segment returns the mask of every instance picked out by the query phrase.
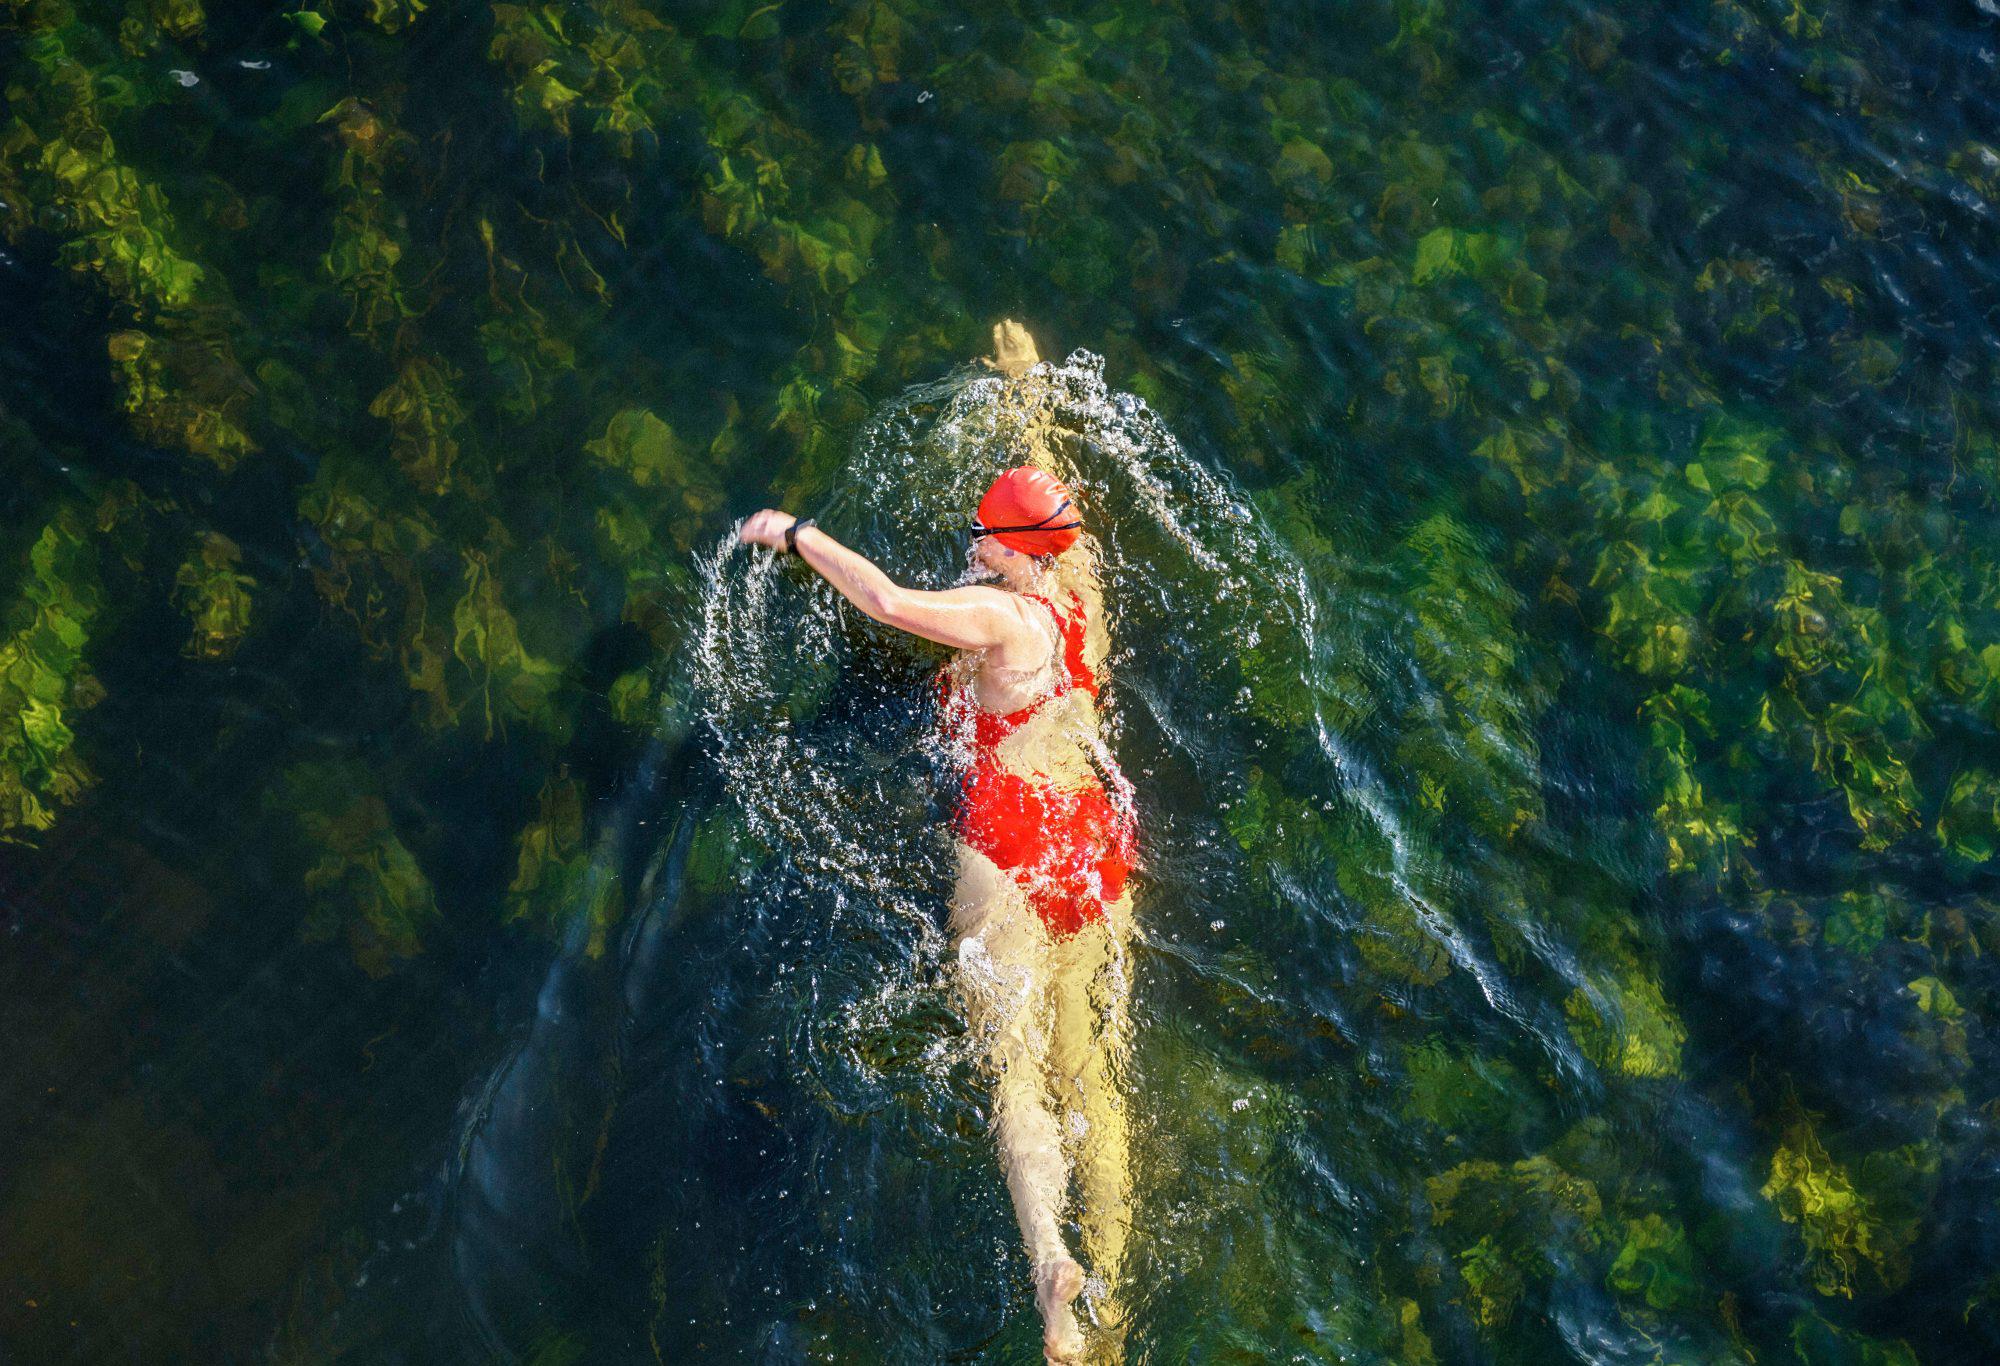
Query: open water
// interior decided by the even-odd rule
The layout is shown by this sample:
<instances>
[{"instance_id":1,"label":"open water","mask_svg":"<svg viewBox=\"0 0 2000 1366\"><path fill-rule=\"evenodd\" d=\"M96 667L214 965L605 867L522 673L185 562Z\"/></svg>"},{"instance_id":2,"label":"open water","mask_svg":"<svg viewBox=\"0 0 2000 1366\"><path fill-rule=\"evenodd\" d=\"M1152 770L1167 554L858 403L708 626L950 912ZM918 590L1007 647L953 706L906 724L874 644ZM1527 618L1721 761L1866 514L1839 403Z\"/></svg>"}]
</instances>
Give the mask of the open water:
<instances>
[{"instance_id":1,"label":"open water","mask_svg":"<svg viewBox=\"0 0 2000 1366\"><path fill-rule=\"evenodd\" d=\"M806 512L911 584L955 582L971 504L1009 452L994 379L973 364L998 317L1025 318L1049 358L1064 460L1102 543L1113 650L1107 729L1140 809L1129 1362L1960 1363L2000 1355L2000 575L1999 18L1989 5L1455 3L544 3L8 0L0 27L0 1359L42 1362L1032 1362L1040 1338L943 937L951 770L932 744L939 651L873 628L796 567L732 544L734 521L766 503Z\"/></svg>"}]
</instances>

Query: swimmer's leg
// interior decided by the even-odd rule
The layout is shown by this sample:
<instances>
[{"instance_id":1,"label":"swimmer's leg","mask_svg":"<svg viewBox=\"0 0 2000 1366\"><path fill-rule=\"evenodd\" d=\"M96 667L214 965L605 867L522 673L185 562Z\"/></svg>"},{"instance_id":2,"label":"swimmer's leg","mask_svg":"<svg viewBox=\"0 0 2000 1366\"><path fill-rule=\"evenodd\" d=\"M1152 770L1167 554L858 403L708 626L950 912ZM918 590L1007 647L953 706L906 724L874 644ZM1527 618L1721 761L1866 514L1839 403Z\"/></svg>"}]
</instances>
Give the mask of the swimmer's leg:
<instances>
[{"instance_id":1,"label":"swimmer's leg","mask_svg":"<svg viewBox=\"0 0 2000 1366\"><path fill-rule=\"evenodd\" d=\"M1124 1089L1129 1041L1130 964L1122 927L1130 925L1130 894L1111 907L1106 919L1092 922L1058 946L1055 983L1055 1037L1051 1058L1059 1100L1058 1111L1072 1146L1079 1185L1083 1248L1092 1273L1104 1289L1089 1300L1092 1315L1114 1345L1121 1340L1125 1324L1122 1289L1126 1245L1131 1223L1130 1131L1131 1106Z\"/></svg>"},{"instance_id":2,"label":"swimmer's leg","mask_svg":"<svg viewBox=\"0 0 2000 1366\"><path fill-rule=\"evenodd\" d=\"M1068 1168L1057 1123L1048 1103L1049 1001L1048 997L1049 935L1019 886L985 856L961 844L952 918L961 989L971 1027L993 1070L992 1114L1000 1158L1034 1274L1038 1308L1044 1321L1044 1352L1051 1361L1071 1362L1082 1345L1071 1304L1082 1288L1082 1272L1061 1238L1059 1212L1068 1181Z\"/></svg>"}]
</instances>

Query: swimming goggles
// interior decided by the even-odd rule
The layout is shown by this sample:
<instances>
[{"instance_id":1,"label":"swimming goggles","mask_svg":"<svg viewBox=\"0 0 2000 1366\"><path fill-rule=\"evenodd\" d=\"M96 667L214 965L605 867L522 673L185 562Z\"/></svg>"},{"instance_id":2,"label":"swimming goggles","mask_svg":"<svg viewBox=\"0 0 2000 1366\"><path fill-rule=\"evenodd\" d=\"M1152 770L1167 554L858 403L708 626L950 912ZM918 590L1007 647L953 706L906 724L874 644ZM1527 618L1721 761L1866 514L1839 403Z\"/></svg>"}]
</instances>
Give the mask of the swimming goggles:
<instances>
[{"instance_id":1,"label":"swimming goggles","mask_svg":"<svg viewBox=\"0 0 2000 1366\"><path fill-rule=\"evenodd\" d=\"M973 540L1000 533L1017 533L1037 531L1054 531L1081 528L1080 519L1056 524L1053 520L1071 507L1070 500L1064 499L1052 512L1038 522L1031 524L1012 526L985 527L975 519L968 532Z\"/></svg>"}]
</instances>

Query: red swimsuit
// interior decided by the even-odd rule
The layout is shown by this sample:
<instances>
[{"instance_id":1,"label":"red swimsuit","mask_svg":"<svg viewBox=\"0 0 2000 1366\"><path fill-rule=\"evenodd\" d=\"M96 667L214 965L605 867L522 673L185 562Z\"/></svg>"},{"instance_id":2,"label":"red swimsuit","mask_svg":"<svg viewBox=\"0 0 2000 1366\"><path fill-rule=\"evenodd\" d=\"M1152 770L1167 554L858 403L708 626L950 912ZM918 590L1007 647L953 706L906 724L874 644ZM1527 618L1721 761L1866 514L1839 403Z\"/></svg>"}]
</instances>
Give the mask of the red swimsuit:
<instances>
[{"instance_id":1,"label":"red swimsuit","mask_svg":"<svg viewBox=\"0 0 2000 1366\"><path fill-rule=\"evenodd\" d=\"M1065 615L1043 597L1024 594L1050 611L1062 634L1065 680L1054 692L1013 713L999 714L979 707L968 684L945 687L942 720L948 741L970 737L973 757L963 780L955 826L962 839L1016 879L1052 936L1063 938L1103 915L1105 906L1119 897L1133 865L1136 840L1132 812L1115 804L1095 775L1079 786L1063 786L1045 777L1023 776L1001 765L996 747L1043 706L1075 688L1097 697L1098 683L1083 659L1084 620L1082 600L1072 591L1073 612Z\"/></svg>"}]
</instances>

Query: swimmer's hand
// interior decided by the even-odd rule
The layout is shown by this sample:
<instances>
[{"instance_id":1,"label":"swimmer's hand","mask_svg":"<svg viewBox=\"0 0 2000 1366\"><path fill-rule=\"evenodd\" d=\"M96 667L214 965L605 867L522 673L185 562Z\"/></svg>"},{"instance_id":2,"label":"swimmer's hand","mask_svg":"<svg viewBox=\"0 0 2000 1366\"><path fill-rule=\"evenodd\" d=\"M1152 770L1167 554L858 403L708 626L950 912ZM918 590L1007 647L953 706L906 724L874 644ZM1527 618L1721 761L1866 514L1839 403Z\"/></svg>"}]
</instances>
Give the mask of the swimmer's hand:
<instances>
[{"instance_id":1,"label":"swimmer's hand","mask_svg":"<svg viewBox=\"0 0 2000 1366\"><path fill-rule=\"evenodd\" d=\"M1024 374L1042 360L1034 339L1027 329L1018 321L1008 318L994 325L992 332L993 356L980 358L981 364L1011 378Z\"/></svg>"},{"instance_id":2,"label":"swimmer's hand","mask_svg":"<svg viewBox=\"0 0 2000 1366\"><path fill-rule=\"evenodd\" d=\"M785 532L798 519L793 515L778 509L766 508L755 513L745 521L739 529L739 540L745 543L765 546L775 550L783 550Z\"/></svg>"}]
</instances>

